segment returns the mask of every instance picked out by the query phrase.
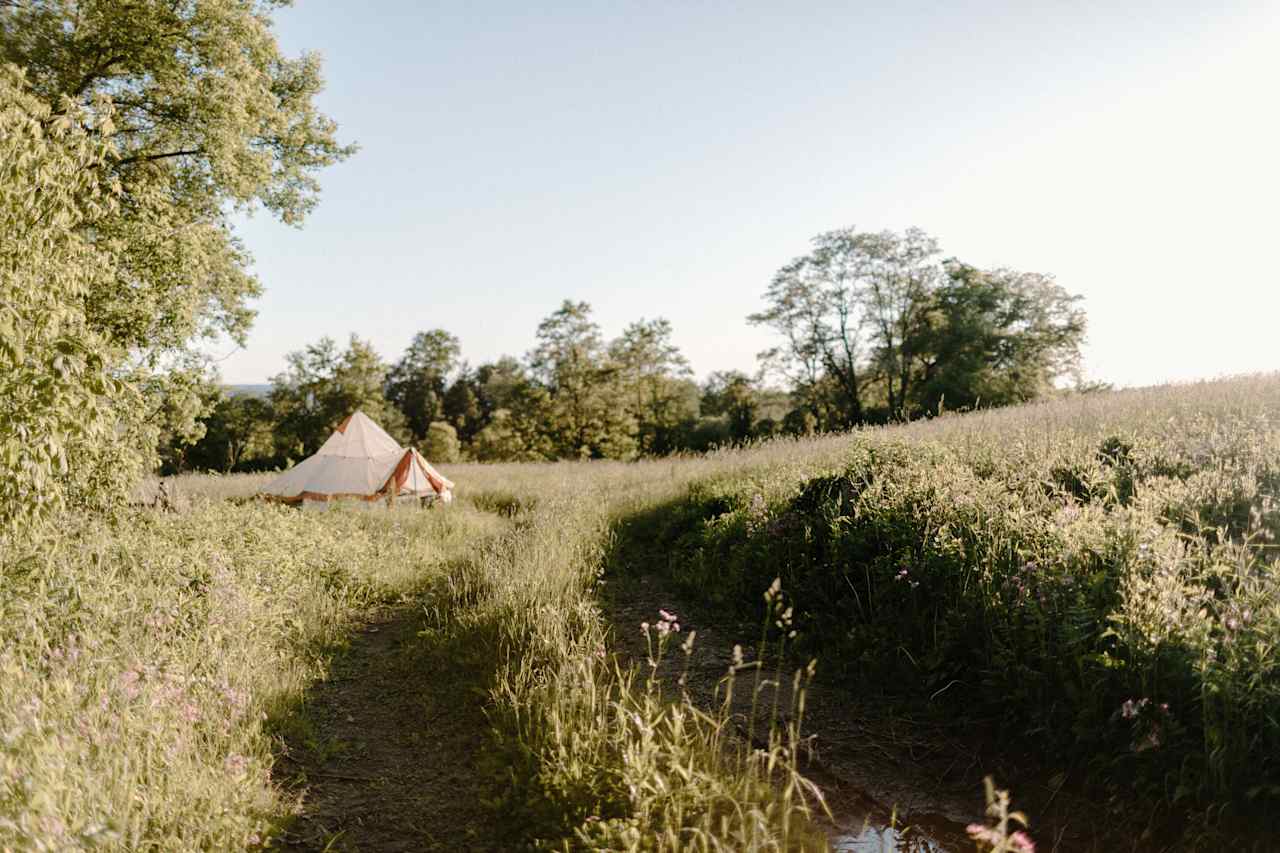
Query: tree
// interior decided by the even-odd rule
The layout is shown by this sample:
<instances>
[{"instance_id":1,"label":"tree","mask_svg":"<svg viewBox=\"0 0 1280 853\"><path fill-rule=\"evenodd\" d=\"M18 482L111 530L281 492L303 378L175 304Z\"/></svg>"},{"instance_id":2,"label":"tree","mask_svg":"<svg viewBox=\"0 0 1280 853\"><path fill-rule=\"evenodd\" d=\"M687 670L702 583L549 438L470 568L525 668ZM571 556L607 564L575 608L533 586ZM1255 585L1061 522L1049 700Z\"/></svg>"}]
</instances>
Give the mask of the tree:
<instances>
[{"instance_id":1,"label":"tree","mask_svg":"<svg viewBox=\"0 0 1280 853\"><path fill-rule=\"evenodd\" d=\"M433 422L429 426L422 444L422 452L431 462L448 463L459 461L460 456L460 445L456 431L452 425L444 422Z\"/></svg>"},{"instance_id":2,"label":"tree","mask_svg":"<svg viewBox=\"0 0 1280 853\"><path fill-rule=\"evenodd\" d=\"M254 396L221 392L209 416L203 420L204 435L192 444L178 443L172 449L173 460L168 468L174 473L183 470L217 471L224 473L267 467L272 460L275 450L274 414L270 401Z\"/></svg>"},{"instance_id":3,"label":"tree","mask_svg":"<svg viewBox=\"0 0 1280 853\"><path fill-rule=\"evenodd\" d=\"M110 113L102 105L95 116L70 104L60 116L31 95L21 71L0 63L0 537L26 527L72 501L87 503L123 499L142 460L133 450L141 409L136 392L114 377L110 368L119 355L109 340L93 328L84 311L84 296L112 279L113 257L85 235L87 228L113 215L119 199L93 179L110 147L102 140Z\"/></svg>"},{"instance_id":4,"label":"tree","mask_svg":"<svg viewBox=\"0 0 1280 853\"><path fill-rule=\"evenodd\" d=\"M272 378L271 402L277 413L277 450L284 459L294 459L313 454L343 420L356 410L361 410L398 440L403 440L406 431L403 416L384 397L387 368L370 344L361 340L353 334L345 351L340 352L335 341L327 337L287 356L288 370Z\"/></svg>"},{"instance_id":5,"label":"tree","mask_svg":"<svg viewBox=\"0 0 1280 853\"><path fill-rule=\"evenodd\" d=\"M947 282L936 291L928 322L917 327L911 346L921 360L915 407L933 414L945 406L955 409L1013 404L1035 399L1052 391L1056 380L1077 372L1086 323L1077 298L1068 294L1048 276L1002 269L985 271L957 262L947 263Z\"/></svg>"},{"instance_id":6,"label":"tree","mask_svg":"<svg viewBox=\"0 0 1280 853\"><path fill-rule=\"evenodd\" d=\"M451 424L462 441L469 442L484 426L485 420L480 401L475 388L475 380L469 371L464 371L446 390L443 400L443 412L445 420Z\"/></svg>"},{"instance_id":7,"label":"tree","mask_svg":"<svg viewBox=\"0 0 1280 853\"><path fill-rule=\"evenodd\" d=\"M853 231L823 233L814 239L814 251L793 261L778 271L766 292L767 309L747 317L751 324L771 326L785 338L785 344L760 354L766 368L782 373L800 391L816 418L820 413L817 394L803 393L829 379L839 387L838 427L863 421L863 293L858 277L860 258L849 238Z\"/></svg>"},{"instance_id":8,"label":"tree","mask_svg":"<svg viewBox=\"0 0 1280 853\"><path fill-rule=\"evenodd\" d=\"M316 110L313 101L322 86L319 58L312 54L293 59L282 56L271 29L271 12L282 2L244 0L27 0L0 4L0 62L12 62L26 69L25 91L46 106L45 126L74 117L88 145L102 144L76 192L83 198L116 199L74 227L81 242L102 254L99 271L66 296L83 316L85 328L109 347L111 373L141 391L171 397L192 383L166 381L198 337L225 334L242 343L253 314L246 305L260 287L248 270L249 256L230 228L233 213L261 206L291 225L300 223L317 201L316 170L343 159L355 149L335 141L335 124ZM194 406L170 407L194 415Z\"/></svg>"},{"instance_id":9,"label":"tree","mask_svg":"<svg viewBox=\"0 0 1280 853\"><path fill-rule=\"evenodd\" d=\"M693 374L687 359L671 341L672 329L670 322L660 318L651 321L641 320L629 325L609 347L609 356L615 371L614 375L626 400L626 408L636 425L638 449L645 454L665 454L675 449L680 425L697 414L697 390L687 378Z\"/></svg>"},{"instance_id":10,"label":"tree","mask_svg":"<svg viewBox=\"0 0 1280 853\"><path fill-rule=\"evenodd\" d=\"M392 366L388 374L386 397L403 415L414 439L419 442L425 437L430 424L444 417L444 400L450 377L459 366L460 344L456 337L441 328L417 333L401 359Z\"/></svg>"},{"instance_id":11,"label":"tree","mask_svg":"<svg viewBox=\"0 0 1280 853\"><path fill-rule=\"evenodd\" d=\"M701 402L701 413L705 416L723 416L726 420L729 434L733 441L742 443L752 436L758 405L756 390L750 377L738 371L719 371L712 373L704 384Z\"/></svg>"},{"instance_id":12,"label":"tree","mask_svg":"<svg viewBox=\"0 0 1280 853\"><path fill-rule=\"evenodd\" d=\"M874 350L872 359L885 393L889 417L898 421L914 414L911 403L917 374L915 362L922 355L917 349L918 339L914 332L923 324L932 305L934 293L942 279L942 270L936 261L939 251L936 241L919 229L909 228L902 236L888 231L872 234L836 232L835 242L840 253L848 259L854 278L861 286L866 322L871 327Z\"/></svg>"},{"instance_id":13,"label":"tree","mask_svg":"<svg viewBox=\"0 0 1280 853\"><path fill-rule=\"evenodd\" d=\"M609 363L598 327L590 318L590 306L584 302L576 303L566 300L558 310L540 323L537 332L538 345L529 355L530 368L549 393L548 425L551 442L556 456L574 458L625 458L635 453L634 424L621 397L616 367Z\"/></svg>"},{"instance_id":14,"label":"tree","mask_svg":"<svg viewBox=\"0 0 1280 853\"><path fill-rule=\"evenodd\" d=\"M548 459L555 455L549 444L550 395L533 380L524 366L514 358L505 356L494 362L481 365L474 369L463 367L445 393L443 404L445 419L454 426L461 442L471 455L484 461Z\"/></svg>"},{"instance_id":15,"label":"tree","mask_svg":"<svg viewBox=\"0 0 1280 853\"><path fill-rule=\"evenodd\" d=\"M781 268L766 292L767 310L750 316L749 322L771 326L785 337L785 344L763 354L767 364L791 376L797 403L813 417L789 416L787 430L828 429L869 420L877 410L895 421L935 410L943 397L971 403L982 389L991 401L1017 401L1043 392L1077 358L1085 318L1073 306L1074 300L1045 276L1004 270L981 272L955 261L941 261L937 241L914 227L899 235L893 232L866 233L847 228L815 237L813 252Z\"/></svg>"},{"instance_id":16,"label":"tree","mask_svg":"<svg viewBox=\"0 0 1280 853\"><path fill-rule=\"evenodd\" d=\"M518 415L507 409L500 409L494 412L488 424L478 432L470 448L473 458L485 462L512 461L546 461L554 458L555 450L550 442L548 431L542 428L535 418ZM542 389L534 388L531 393L537 395L546 395Z\"/></svg>"}]
</instances>

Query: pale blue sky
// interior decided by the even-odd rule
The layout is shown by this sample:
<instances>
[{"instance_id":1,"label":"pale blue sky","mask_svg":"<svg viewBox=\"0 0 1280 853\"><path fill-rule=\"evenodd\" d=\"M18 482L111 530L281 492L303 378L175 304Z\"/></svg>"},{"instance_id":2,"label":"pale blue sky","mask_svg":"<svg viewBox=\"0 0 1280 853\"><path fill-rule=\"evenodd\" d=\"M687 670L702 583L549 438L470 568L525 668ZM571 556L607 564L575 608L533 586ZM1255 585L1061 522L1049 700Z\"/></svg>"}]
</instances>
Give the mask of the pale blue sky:
<instances>
[{"instance_id":1,"label":"pale blue sky","mask_svg":"<svg viewBox=\"0 0 1280 853\"><path fill-rule=\"evenodd\" d=\"M228 383L262 382L282 368L284 356L327 333L342 340L355 331L393 360L417 330L442 327L458 335L472 363L529 350L537 323L567 298L590 301L607 336L639 317L667 317L699 376L727 367L752 370L770 335L745 323L777 267L804 251L814 233L848 225L874 231L918 225L939 238L946 252L974 263L1053 273L1067 290L1083 295L1090 322L1087 374L1126 385L1280 368L1280 214L1280 4L1273 2L834 4L666 3L444 4L386 0L365 4L303 0L277 17L286 51L320 50L329 84L320 105L363 150L325 175L322 204L300 232L258 215L240 225L266 289L248 346L219 362Z\"/></svg>"}]
</instances>

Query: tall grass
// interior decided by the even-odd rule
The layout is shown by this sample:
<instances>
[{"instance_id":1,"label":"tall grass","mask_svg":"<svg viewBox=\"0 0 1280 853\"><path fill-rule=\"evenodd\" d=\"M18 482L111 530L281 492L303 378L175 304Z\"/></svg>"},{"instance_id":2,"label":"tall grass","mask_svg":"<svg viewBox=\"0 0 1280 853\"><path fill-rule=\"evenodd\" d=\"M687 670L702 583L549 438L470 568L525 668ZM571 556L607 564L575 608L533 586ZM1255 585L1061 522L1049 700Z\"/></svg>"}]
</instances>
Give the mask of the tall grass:
<instances>
[{"instance_id":1,"label":"tall grass","mask_svg":"<svg viewBox=\"0 0 1280 853\"><path fill-rule=\"evenodd\" d=\"M286 508L199 501L181 515L134 511L115 520L67 519L62 529L0 559L0 849L35 850L242 849L255 846L292 813L294 802L270 783L274 723L290 716L307 687L324 673L329 655L344 642L350 621L372 608L395 600L426 584L447 560L500 528L497 518L462 506L450 513L332 511L322 520Z\"/></svg>"},{"instance_id":2,"label":"tall grass","mask_svg":"<svg viewBox=\"0 0 1280 853\"><path fill-rule=\"evenodd\" d=\"M823 807L816 791L798 772L798 732L780 733L762 750L730 733L726 712L709 714L682 696L665 694L659 681L618 666L606 652L608 638L593 596L611 524L609 501L589 477L575 481L577 494L550 494L520 518L518 531L459 568L452 582L449 606L441 608L437 630L447 633L461 646L500 662L492 680L490 714L498 740L496 761L510 773L500 797L500 812L522 838L546 849L675 850L780 850L825 844L808 820ZM655 613L655 655L665 654L674 635ZM615 468L602 473L615 490L631 473Z\"/></svg>"},{"instance_id":3,"label":"tall grass","mask_svg":"<svg viewBox=\"0 0 1280 853\"><path fill-rule=\"evenodd\" d=\"M761 584L777 574L795 596L802 643L832 671L903 688L925 705L992 721L1061 761L1084 759L1091 778L1187 806L1217 804L1257 815L1280 795L1280 583L1275 538L1280 526L1280 379L1257 378L1120 393L856 433L835 464L710 471L632 521L629 547L688 587L732 607L752 603Z\"/></svg>"},{"instance_id":4,"label":"tall grass","mask_svg":"<svg viewBox=\"0 0 1280 853\"><path fill-rule=\"evenodd\" d=\"M1093 397L810 440L782 440L742 450L647 462L447 466L459 500L446 511L336 509L322 514L223 500L254 494L267 478L181 478L170 484L179 513L133 510L116 519L73 519L29 549L0 553L0 844L17 849L237 849L263 842L295 805L268 781L275 721L286 717L362 613L398 601L423 607L425 640L476 676L487 692L495 746L484 771L504 780L494 797L514 842L555 849L787 849L824 846L811 821L822 805L801 774L795 730L738 733L725 708L700 708L668 683L616 665L595 596L604 566L664 571L703 597L757 616L761 594L778 576L791 597L801 650L821 656L824 670L877 675L915 691L925 702L994 720L1050 749L1087 755L1096 778L1120 783L1142 778L1152 794L1181 802L1259 804L1280 796L1280 699L1275 495L1280 479L1280 380L1268 377ZM662 655L679 655L684 637L669 631L658 638Z\"/></svg>"}]
</instances>

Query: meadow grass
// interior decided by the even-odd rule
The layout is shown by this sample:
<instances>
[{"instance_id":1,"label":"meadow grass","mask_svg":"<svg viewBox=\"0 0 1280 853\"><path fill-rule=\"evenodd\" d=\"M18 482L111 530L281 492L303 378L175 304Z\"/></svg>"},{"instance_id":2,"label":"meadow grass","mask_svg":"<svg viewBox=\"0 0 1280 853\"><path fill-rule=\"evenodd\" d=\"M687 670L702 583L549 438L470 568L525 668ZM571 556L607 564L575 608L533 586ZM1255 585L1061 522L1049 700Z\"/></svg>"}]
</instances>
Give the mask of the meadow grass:
<instances>
[{"instance_id":1,"label":"meadow grass","mask_svg":"<svg viewBox=\"0 0 1280 853\"><path fill-rule=\"evenodd\" d=\"M572 494L547 494L519 518L517 530L473 559L457 565L432 629L451 639L460 659L497 661L490 683L489 713L497 743L491 760L508 778L496 797L499 813L521 840L545 849L668 850L758 850L821 849L826 842L809 821L822 807L817 791L799 774L798 729L777 730L764 750L731 735L726 708L709 714L681 695L666 695L658 679L642 679L607 655L608 637L594 595L611 526L610 503L595 475L615 491L636 472L601 465L588 476L573 478ZM664 652L675 634L662 630L655 612L655 642Z\"/></svg>"},{"instance_id":2,"label":"meadow grass","mask_svg":"<svg viewBox=\"0 0 1280 853\"><path fill-rule=\"evenodd\" d=\"M260 844L292 814L294 803L269 780L277 726L290 719L308 686L324 675L329 658L344 643L353 619L413 594L441 572L444 564L503 526L498 518L461 504L448 514L416 511L367 512L338 509L318 518L286 508L261 504L241 505L198 499L181 514L129 511L114 519L68 519L60 530L0 559L0 849L31 850L243 849Z\"/></svg>"},{"instance_id":3,"label":"meadow grass","mask_svg":"<svg viewBox=\"0 0 1280 853\"><path fill-rule=\"evenodd\" d=\"M1011 740L1030 745L1051 761L1081 769L1098 790L1121 790L1188 809L1263 821L1280 794L1280 583L1275 538L1280 529L1280 378L1269 376L1099 395L853 433L837 454L796 468L769 459L777 447L755 450L761 466L745 469L729 458L631 518L620 538L631 563L657 567L690 592L750 613L762 585L779 576L792 597L802 650L820 657L829 678L891 687L917 707L996 725Z\"/></svg>"},{"instance_id":4,"label":"meadow grass","mask_svg":"<svg viewBox=\"0 0 1280 853\"><path fill-rule=\"evenodd\" d=\"M775 727L762 745L734 733L725 709L700 708L670 686L617 664L595 596L605 568L662 572L711 603L759 616L761 593L780 577L802 652L819 655L824 672L896 684L923 704L1003 721L1012 735L1086 757L1093 777L1182 803L1257 809L1277 795L1278 629L1274 498L1280 479L1280 379L1254 378L1075 398L1031 406L658 461L440 466L459 486L449 509L364 507L315 514L244 501L272 476L175 478L168 486L176 514L133 509L116 519L76 519L21 553L5 552L0 600L0 845L22 849L244 848L265 841L294 806L269 780L274 719L286 717L361 615L394 602L422 608L424 642L472 673L486 692L494 745L480 771L495 778L494 805L514 840L546 849L821 849L812 821L823 806L799 770L798 731ZM662 654L679 655L682 637L666 632Z\"/></svg>"}]
</instances>

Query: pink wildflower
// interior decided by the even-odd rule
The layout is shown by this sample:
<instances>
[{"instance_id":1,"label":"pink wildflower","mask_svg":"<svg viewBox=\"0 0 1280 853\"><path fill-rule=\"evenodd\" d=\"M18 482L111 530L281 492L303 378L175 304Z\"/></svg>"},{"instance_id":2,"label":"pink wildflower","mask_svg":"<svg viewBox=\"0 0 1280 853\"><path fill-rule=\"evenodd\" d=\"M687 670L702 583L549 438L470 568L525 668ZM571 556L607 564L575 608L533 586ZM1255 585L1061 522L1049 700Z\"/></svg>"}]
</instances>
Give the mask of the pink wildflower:
<instances>
[{"instance_id":1,"label":"pink wildflower","mask_svg":"<svg viewBox=\"0 0 1280 853\"><path fill-rule=\"evenodd\" d=\"M999 837L995 830L979 823L971 823L966 827L966 831L972 840L979 842L984 842L993 846L999 843Z\"/></svg>"},{"instance_id":2,"label":"pink wildflower","mask_svg":"<svg viewBox=\"0 0 1280 853\"><path fill-rule=\"evenodd\" d=\"M127 699L132 700L140 696L141 688L139 684L140 675L135 669L129 669L120 675L119 680L120 689L124 694Z\"/></svg>"}]
</instances>

